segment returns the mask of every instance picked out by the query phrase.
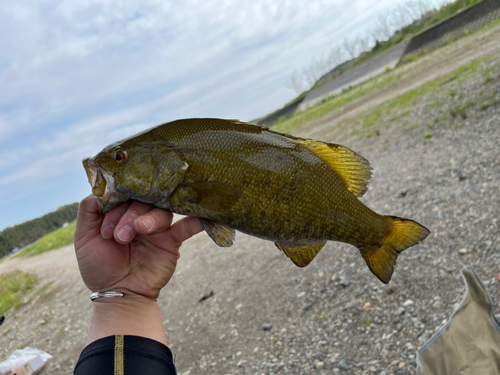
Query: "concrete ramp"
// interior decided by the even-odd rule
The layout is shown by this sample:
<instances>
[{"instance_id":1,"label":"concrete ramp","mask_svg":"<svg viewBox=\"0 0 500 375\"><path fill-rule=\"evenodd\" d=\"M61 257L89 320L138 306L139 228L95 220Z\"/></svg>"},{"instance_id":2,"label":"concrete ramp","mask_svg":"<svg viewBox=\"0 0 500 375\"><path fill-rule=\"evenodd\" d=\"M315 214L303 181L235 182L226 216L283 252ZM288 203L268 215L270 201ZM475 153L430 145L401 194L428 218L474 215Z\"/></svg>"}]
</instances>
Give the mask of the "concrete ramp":
<instances>
[{"instance_id":1,"label":"concrete ramp","mask_svg":"<svg viewBox=\"0 0 500 375\"><path fill-rule=\"evenodd\" d=\"M297 110L302 111L320 102L325 98L329 96L338 94L350 86L354 86L380 74L384 73L387 69L391 69L397 65L406 48L408 42L403 42L388 50L380 55L334 80L309 93L304 99Z\"/></svg>"}]
</instances>

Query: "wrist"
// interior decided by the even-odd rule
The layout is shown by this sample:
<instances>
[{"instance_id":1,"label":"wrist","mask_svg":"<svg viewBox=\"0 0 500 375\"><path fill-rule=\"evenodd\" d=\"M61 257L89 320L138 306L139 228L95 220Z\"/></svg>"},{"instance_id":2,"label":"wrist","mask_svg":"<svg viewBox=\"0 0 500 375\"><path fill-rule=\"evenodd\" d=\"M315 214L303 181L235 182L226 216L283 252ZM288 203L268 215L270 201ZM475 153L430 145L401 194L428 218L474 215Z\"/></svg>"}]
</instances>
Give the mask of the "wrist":
<instances>
[{"instance_id":1,"label":"wrist","mask_svg":"<svg viewBox=\"0 0 500 375\"><path fill-rule=\"evenodd\" d=\"M101 298L97 299L92 302L93 306L91 321L87 341L87 345L101 338L114 335L132 335L150 338L163 343L166 345L166 341L159 307L156 301L145 296L118 289L113 289L113 291L124 293L124 297Z\"/></svg>"}]
</instances>

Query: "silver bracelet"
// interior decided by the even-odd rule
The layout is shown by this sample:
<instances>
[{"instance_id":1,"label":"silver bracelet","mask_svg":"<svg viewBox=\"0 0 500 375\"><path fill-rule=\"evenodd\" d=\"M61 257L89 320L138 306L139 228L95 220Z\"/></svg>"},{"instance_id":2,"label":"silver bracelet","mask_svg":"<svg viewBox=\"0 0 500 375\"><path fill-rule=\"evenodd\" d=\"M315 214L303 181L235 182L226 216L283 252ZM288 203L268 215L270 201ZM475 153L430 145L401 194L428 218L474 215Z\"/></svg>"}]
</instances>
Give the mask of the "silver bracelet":
<instances>
[{"instance_id":1,"label":"silver bracelet","mask_svg":"<svg viewBox=\"0 0 500 375\"><path fill-rule=\"evenodd\" d=\"M91 301L93 301L97 299L102 297L105 298L118 297L122 297L125 295L122 293L111 291L107 291L105 292L93 292L90 297Z\"/></svg>"}]
</instances>

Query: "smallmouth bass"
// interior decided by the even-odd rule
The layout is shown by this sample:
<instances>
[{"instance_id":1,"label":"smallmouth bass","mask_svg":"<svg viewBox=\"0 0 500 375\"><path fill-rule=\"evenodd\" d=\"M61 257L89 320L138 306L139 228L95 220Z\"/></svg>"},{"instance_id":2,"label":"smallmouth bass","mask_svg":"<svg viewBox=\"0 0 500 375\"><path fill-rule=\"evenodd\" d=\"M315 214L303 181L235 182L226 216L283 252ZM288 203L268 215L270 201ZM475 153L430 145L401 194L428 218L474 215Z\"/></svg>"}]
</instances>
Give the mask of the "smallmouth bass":
<instances>
[{"instance_id":1,"label":"smallmouth bass","mask_svg":"<svg viewBox=\"0 0 500 375\"><path fill-rule=\"evenodd\" d=\"M121 203L132 199L180 214L198 217L209 236L220 246L229 248L233 243L236 230L273 242L300 268L308 265L329 240L344 242L356 246L372 272L384 283L388 283L392 276L397 256L401 251L424 240L430 232L426 228L411 220L376 214L358 199L366 192L372 169L367 160L346 147L297 137L235 120L209 119L183 119L161 125L108 146L93 158L86 158L83 162L93 193L97 197L100 213L106 213Z\"/></svg>"}]
</instances>

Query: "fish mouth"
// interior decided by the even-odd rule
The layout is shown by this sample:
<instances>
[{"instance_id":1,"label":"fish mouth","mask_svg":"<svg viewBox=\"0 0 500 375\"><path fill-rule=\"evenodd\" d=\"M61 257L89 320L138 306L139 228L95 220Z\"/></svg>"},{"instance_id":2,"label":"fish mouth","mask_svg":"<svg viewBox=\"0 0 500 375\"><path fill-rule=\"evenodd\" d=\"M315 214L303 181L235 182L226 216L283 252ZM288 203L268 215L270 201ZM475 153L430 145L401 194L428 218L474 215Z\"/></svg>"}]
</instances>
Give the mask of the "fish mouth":
<instances>
[{"instance_id":1,"label":"fish mouth","mask_svg":"<svg viewBox=\"0 0 500 375\"><path fill-rule=\"evenodd\" d=\"M87 158L82 161L90 184L92 188L92 194L97 198L98 204L98 209L100 214L105 213L109 211L116 206L115 199L114 200L116 193L114 179L113 175L104 169L98 166L92 158Z\"/></svg>"}]
</instances>

